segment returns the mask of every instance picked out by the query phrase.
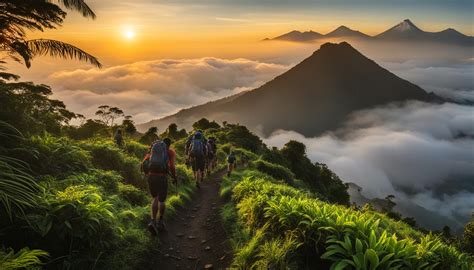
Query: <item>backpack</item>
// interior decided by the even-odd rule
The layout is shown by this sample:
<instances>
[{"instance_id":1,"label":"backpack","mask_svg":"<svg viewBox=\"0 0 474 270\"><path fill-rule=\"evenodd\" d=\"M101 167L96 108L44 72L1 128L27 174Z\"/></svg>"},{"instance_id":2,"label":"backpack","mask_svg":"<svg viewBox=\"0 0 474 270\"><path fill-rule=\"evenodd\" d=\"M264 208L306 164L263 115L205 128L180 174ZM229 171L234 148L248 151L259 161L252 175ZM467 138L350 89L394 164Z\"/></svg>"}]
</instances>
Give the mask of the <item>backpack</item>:
<instances>
[{"instance_id":1,"label":"backpack","mask_svg":"<svg viewBox=\"0 0 474 270\"><path fill-rule=\"evenodd\" d=\"M187 138L185 146L185 154L189 154L191 145L193 138L193 136L191 136Z\"/></svg>"},{"instance_id":2,"label":"backpack","mask_svg":"<svg viewBox=\"0 0 474 270\"><path fill-rule=\"evenodd\" d=\"M202 141L197 139L193 139L191 142L191 144L190 153L191 157L202 157L200 158L204 157L205 150L204 147L205 147L203 142Z\"/></svg>"},{"instance_id":3,"label":"backpack","mask_svg":"<svg viewBox=\"0 0 474 270\"><path fill-rule=\"evenodd\" d=\"M236 159L235 155L231 154L230 154L227 159L227 162L229 163L233 163L237 160Z\"/></svg>"},{"instance_id":4,"label":"backpack","mask_svg":"<svg viewBox=\"0 0 474 270\"><path fill-rule=\"evenodd\" d=\"M146 174L150 173L149 172L149 163L150 155L148 152L144 157L142 161L140 170Z\"/></svg>"},{"instance_id":5,"label":"backpack","mask_svg":"<svg viewBox=\"0 0 474 270\"><path fill-rule=\"evenodd\" d=\"M211 149L213 153L216 153L217 151L217 146L214 140L209 140L209 144Z\"/></svg>"},{"instance_id":6,"label":"backpack","mask_svg":"<svg viewBox=\"0 0 474 270\"><path fill-rule=\"evenodd\" d=\"M214 157L215 153L211 143L209 141L206 146L207 151L207 155L209 159L212 159Z\"/></svg>"},{"instance_id":7,"label":"backpack","mask_svg":"<svg viewBox=\"0 0 474 270\"><path fill-rule=\"evenodd\" d=\"M149 172L158 173L167 173L168 171L168 159L169 161L167 145L164 142L160 141L156 141L153 145L151 149L151 155L149 159L148 166L148 170Z\"/></svg>"}]
</instances>

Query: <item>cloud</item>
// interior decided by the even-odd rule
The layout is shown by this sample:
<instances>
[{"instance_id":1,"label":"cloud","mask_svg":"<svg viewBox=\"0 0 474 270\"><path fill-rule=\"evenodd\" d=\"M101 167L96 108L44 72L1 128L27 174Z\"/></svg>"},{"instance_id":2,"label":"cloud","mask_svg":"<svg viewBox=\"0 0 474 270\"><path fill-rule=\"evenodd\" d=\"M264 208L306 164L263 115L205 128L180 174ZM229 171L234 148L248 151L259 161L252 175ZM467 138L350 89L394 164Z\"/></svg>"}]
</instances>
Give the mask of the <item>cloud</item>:
<instances>
[{"instance_id":1,"label":"cloud","mask_svg":"<svg viewBox=\"0 0 474 270\"><path fill-rule=\"evenodd\" d=\"M400 106L393 105L357 112L337 134L344 133L342 137L331 133L315 138L307 138L293 131L278 131L264 141L268 144L279 148L291 139L301 141L307 145L308 156L312 161L325 163L345 181L355 183L363 188L363 194L370 198L381 197L391 194L409 200L428 209L445 215L462 222L469 218L469 213L474 207L474 134L474 107L448 103L437 105L418 102L409 102ZM449 182L453 179L467 179L469 190L465 190ZM439 187L449 186L449 194Z\"/></svg>"},{"instance_id":2,"label":"cloud","mask_svg":"<svg viewBox=\"0 0 474 270\"><path fill-rule=\"evenodd\" d=\"M247 19L234 18L224 17L215 17L216 20L221 21L229 22L240 23L251 23L254 21Z\"/></svg>"},{"instance_id":3,"label":"cloud","mask_svg":"<svg viewBox=\"0 0 474 270\"><path fill-rule=\"evenodd\" d=\"M98 105L107 104L117 106L123 109L125 113L133 115L138 123L167 115L180 109L230 95L257 87L288 69L288 66L243 59L228 60L210 57L205 58L176 60L168 59L139 62L100 69L78 69L71 71L61 71L51 74L48 78L47 83L53 86L55 97L64 100L70 110L80 112L91 118Z\"/></svg>"},{"instance_id":4,"label":"cloud","mask_svg":"<svg viewBox=\"0 0 474 270\"><path fill-rule=\"evenodd\" d=\"M471 75L474 74L474 66L471 59L462 63L430 63L428 64L422 61L411 60L400 63L385 63L385 66L394 73L403 78L418 85L426 90L437 94L444 97L450 98L456 101L470 101L474 102L474 77Z\"/></svg>"}]
</instances>

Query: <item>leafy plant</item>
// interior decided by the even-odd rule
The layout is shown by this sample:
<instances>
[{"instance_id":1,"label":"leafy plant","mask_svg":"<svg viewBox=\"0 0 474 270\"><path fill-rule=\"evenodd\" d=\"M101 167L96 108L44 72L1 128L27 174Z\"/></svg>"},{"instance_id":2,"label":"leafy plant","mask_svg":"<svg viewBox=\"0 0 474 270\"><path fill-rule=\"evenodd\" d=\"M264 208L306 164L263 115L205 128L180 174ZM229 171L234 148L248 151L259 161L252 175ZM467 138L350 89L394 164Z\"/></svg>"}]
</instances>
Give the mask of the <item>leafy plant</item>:
<instances>
[{"instance_id":1,"label":"leafy plant","mask_svg":"<svg viewBox=\"0 0 474 270\"><path fill-rule=\"evenodd\" d=\"M0 138L5 144L0 145L0 202L9 218L12 219L14 210L23 210L24 208L33 206L37 198L36 194L40 189L35 180L28 172L27 164L17 159L11 157L10 154L13 151L26 151L26 149L20 149L16 146L15 150L7 147L7 143L16 144L23 141L22 134L12 126L0 120Z\"/></svg>"},{"instance_id":2,"label":"leafy plant","mask_svg":"<svg viewBox=\"0 0 474 270\"><path fill-rule=\"evenodd\" d=\"M119 184L119 192L121 196L122 197L131 204L135 206L142 206L148 203L149 199L146 193L145 193L141 190L131 185L125 184Z\"/></svg>"},{"instance_id":3,"label":"leafy plant","mask_svg":"<svg viewBox=\"0 0 474 270\"><path fill-rule=\"evenodd\" d=\"M286 183L291 184L293 183L294 175L289 169L280 165L275 164L259 159L253 163L256 169L273 177L276 179L280 180L284 180Z\"/></svg>"},{"instance_id":4,"label":"leafy plant","mask_svg":"<svg viewBox=\"0 0 474 270\"><path fill-rule=\"evenodd\" d=\"M245 244L241 248L247 250L233 260L237 265L246 267L252 266L284 268L296 264L296 268L313 268L324 264L329 261L331 269L469 269L472 265L472 257L445 243L437 236L417 232L405 223L393 221L384 215L370 210L358 211L342 206L329 204L292 187L265 180L245 177L233 187L232 199L236 204L238 216L248 230L259 231L263 235L257 249L253 243L250 250ZM278 248L283 244L282 235L289 237L288 248L284 250ZM270 255L271 251L279 256L280 260Z\"/></svg>"},{"instance_id":5,"label":"leafy plant","mask_svg":"<svg viewBox=\"0 0 474 270\"><path fill-rule=\"evenodd\" d=\"M140 172L140 159L128 155L114 145L112 141L100 140L89 140L81 143L82 147L90 151L92 163L97 167L104 170L114 170L120 172L125 182L140 188L145 188L146 184Z\"/></svg>"},{"instance_id":6,"label":"leafy plant","mask_svg":"<svg viewBox=\"0 0 474 270\"><path fill-rule=\"evenodd\" d=\"M32 250L28 248L24 248L19 251L15 253L13 249L0 249L0 269L5 270L18 269L22 269L29 268L35 266L39 266L43 264L40 258L44 258L48 257L48 253L44 251L36 249Z\"/></svg>"},{"instance_id":7,"label":"leafy plant","mask_svg":"<svg viewBox=\"0 0 474 270\"><path fill-rule=\"evenodd\" d=\"M52 175L60 177L65 177L74 173L84 172L92 167L90 154L73 141L65 137L57 137L47 134L40 136L32 136L26 143L25 147L27 147L29 152L21 158L30 165L32 172L36 175ZM33 152L33 156L29 154Z\"/></svg>"}]
</instances>

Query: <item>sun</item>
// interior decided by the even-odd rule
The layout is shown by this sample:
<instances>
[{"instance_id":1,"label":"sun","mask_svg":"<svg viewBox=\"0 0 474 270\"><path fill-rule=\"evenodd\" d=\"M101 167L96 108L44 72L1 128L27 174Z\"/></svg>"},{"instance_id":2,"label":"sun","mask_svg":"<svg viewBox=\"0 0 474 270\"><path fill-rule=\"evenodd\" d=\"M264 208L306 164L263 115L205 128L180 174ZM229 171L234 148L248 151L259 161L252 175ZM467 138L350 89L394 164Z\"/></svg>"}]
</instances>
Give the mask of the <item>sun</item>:
<instances>
[{"instance_id":1,"label":"sun","mask_svg":"<svg viewBox=\"0 0 474 270\"><path fill-rule=\"evenodd\" d=\"M135 36L135 32L131 29L126 29L128 30L124 30L123 35L125 38L130 40L134 38Z\"/></svg>"}]
</instances>

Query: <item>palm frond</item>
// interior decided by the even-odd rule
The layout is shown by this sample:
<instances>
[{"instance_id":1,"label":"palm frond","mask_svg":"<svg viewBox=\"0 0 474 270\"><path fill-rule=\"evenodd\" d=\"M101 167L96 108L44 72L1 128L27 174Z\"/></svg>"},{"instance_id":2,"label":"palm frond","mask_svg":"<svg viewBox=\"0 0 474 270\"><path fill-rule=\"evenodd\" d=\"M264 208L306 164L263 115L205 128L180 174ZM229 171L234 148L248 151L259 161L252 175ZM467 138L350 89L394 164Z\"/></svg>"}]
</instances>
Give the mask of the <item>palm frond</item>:
<instances>
[{"instance_id":1,"label":"palm frond","mask_svg":"<svg viewBox=\"0 0 474 270\"><path fill-rule=\"evenodd\" d=\"M84 17L89 17L93 19L97 18L96 17L95 13L92 10L83 0L58 0L58 2L62 3L65 7L72 10L77 10L75 11L81 12Z\"/></svg>"},{"instance_id":2,"label":"palm frond","mask_svg":"<svg viewBox=\"0 0 474 270\"><path fill-rule=\"evenodd\" d=\"M27 173L28 169L26 164L22 161L9 156L8 148L0 147L0 204L5 210L10 219L13 217L14 210L18 209L18 210L22 211L23 207L33 206L36 201L37 195L36 195L40 189L33 176ZM23 138L20 132L6 122L0 121L0 138L3 140L9 138Z\"/></svg>"},{"instance_id":3,"label":"palm frond","mask_svg":"<svg viewBox=\"0 0 474 270\"><path fill-rule=\"evenodd\" d=\"M78 48L70 44L55 40L45 39L35 39L26 41L26 43L30 51L33 56L42 55L49 55L53 57L57 57L69 59L75 59L88 62L97 67L101 69L102 65L97 58Z\"/></svg>"},{"instance_id":4,"label":"palm frond","mask_svg":"<svg viewBox=\"0 0 474 270\"><path fill-rule=\"evenodd\" d=\"M17 81L20 77L20 76L10 73L4 72L0 72L0 81L1 79L6 80L8 81L9 80Z\"/></svg>"}]
</instances>

